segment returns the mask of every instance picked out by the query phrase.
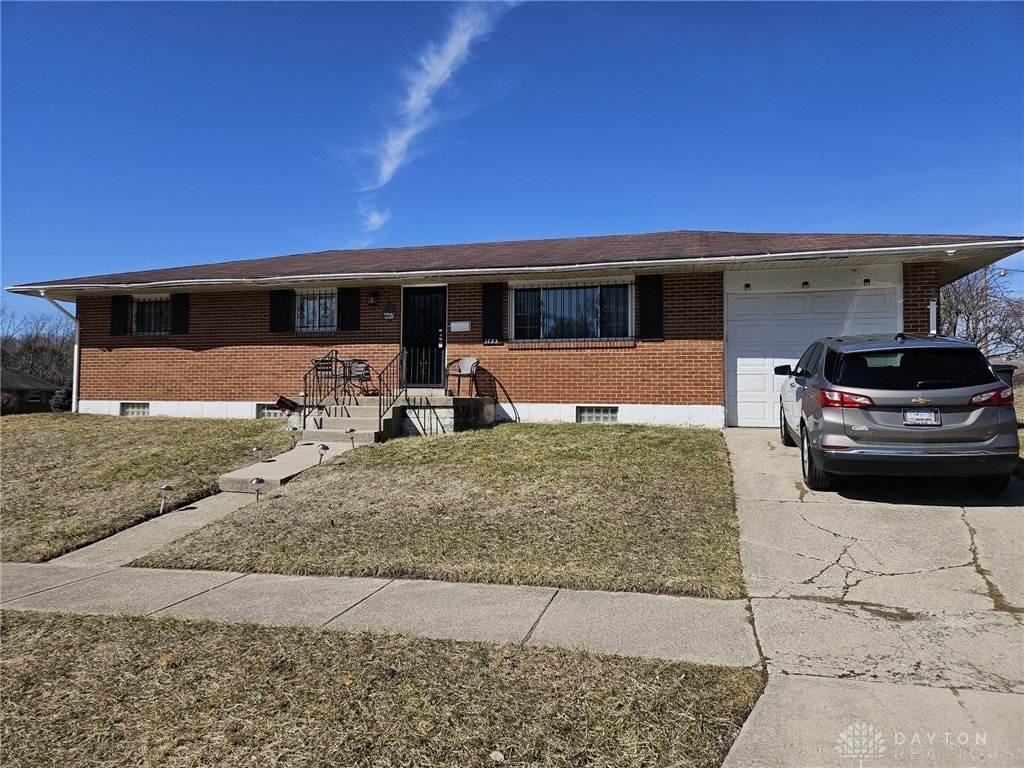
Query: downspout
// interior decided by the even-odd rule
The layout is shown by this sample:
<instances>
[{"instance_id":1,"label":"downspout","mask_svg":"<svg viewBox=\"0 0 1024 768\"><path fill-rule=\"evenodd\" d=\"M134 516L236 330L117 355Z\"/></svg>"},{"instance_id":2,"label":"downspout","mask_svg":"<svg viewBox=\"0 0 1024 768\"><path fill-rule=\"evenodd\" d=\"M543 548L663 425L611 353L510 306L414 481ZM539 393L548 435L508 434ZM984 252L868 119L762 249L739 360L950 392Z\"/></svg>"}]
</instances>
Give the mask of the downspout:
<instances>
[{"instance_id":1,"label":"downspout","mask_svg":"<svg viewBox=\"0 0 1024 768\"><path fill-rule=\"evenodd\" d=\"M74 413L79 413L79 387L80 365L80 324L78 318L69 312L62 306L52 299L46 296L44 290L40 290L38 294L72 321L75 327L75 337L73 357L72 411Z\"/></svg>"}]
</instances>

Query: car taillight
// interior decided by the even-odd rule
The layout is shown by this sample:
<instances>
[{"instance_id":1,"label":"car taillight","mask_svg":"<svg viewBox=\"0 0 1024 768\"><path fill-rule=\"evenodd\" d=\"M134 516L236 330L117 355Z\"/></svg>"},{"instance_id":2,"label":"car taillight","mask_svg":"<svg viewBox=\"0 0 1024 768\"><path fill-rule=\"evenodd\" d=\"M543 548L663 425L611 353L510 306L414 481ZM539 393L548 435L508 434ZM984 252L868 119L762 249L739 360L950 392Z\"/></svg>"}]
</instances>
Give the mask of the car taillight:
<instances>
[{"instance_id":1,"label":"car taillight","mask_svg":"<svg viewBox=\"0 0 1024 768\"><path fill-rule=\"evenodd\" d=\"M869 396L835 390L823 389L819 391L819 403L820 407L858 408L874 406L873 400Z\"/></svg>"},{"instance_id":2,"label":"car taillight","mask_svg":"<svg viewBox=\"0 0 1024 768\"><path fill-rule=\"evenodd\" d=\"M977 394L970 399L969 404L976 405L1012 405L1014 402L1014 396L1013 389L1009 387L1002 387L997 389L991 390Z\"/></svg>"}]
</instances>

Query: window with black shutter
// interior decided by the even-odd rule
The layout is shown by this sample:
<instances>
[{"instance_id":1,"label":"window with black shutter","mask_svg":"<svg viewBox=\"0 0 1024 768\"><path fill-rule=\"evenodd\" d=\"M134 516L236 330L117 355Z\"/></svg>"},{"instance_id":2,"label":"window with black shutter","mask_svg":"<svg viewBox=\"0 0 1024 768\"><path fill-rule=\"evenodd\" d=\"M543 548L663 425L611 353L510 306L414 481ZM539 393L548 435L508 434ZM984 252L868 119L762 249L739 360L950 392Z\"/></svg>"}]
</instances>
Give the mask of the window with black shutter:
<instances>
[{"instance_id":1,"label":"window with black shutter","mask_svg":"<svg viewBox=\"0 0 1024 768\"><path fill-rule=\"evenodd\" d=\"M360 289L356 287L338 288L337 302L338 310L338 330L360 330Z\"/></svg>"},{"instance_id":2,"label":"window with black shutter","mask_svg":"<svg viewBox=\"0 0 1024 768\"><path fill-rule=\"evenodd\" d=\"M663 340L664 336L663 299L663 275L641 275L636 278L636 299L639 313L638 338L645 340Z\"/></svg>"},{"instance_id":3,"label":"window with black shutter","mask_svg":"<svg viewBox=\"0 0 1024 768\"><path fill-rule=\"evenodd\" d=\"M128 295L111 296L110 336L123 336L128 334L132 305L132 297Z\"/></svg>"},{"instance_id":4,"label":"window with black shutter","mask_svg":"<svg viewBox=\"0 0 1024 768\"><path fill-rule=\"evenodd\" d=\"M188 334L190 297L188 293L177 293L170 296L171 312L171 334Z\"/></svg>"},{"instance_id":5,"label":"window with black shutter","mask_svg":"<svg viewBox=\"0 0 1024 768\"><path fill-rule=\"evenodd\" d=\"M269 331L274 334L291 331L292 311L292 301L294 294L292 290L272 290L269 294Z\"/></svg>"},{"instance_id":6,"label":"window with black shutter","mask_svg":"<svg viewBox=\"0 0 1024 768\"><path fill-rule=\"evenodd\" d=\"M482 285L482 334L484 344L498 345L504 341L503 312L504 284L500 283L487 283Z\"/></svg>"}]
</instances>

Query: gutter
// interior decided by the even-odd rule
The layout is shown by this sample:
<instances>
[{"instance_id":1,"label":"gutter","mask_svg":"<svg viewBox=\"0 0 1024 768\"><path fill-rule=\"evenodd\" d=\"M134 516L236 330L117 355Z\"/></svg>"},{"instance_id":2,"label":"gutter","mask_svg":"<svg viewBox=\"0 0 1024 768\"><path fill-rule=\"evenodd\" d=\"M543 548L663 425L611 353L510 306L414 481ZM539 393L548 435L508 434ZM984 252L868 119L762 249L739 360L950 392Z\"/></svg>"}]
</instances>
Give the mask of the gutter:
<instances>
[{"instance_id":1,"label":"gutter","mask_svg":"<svg viewBox=\"0 0 1024 768\"><path fill-rule=\"evenodd\" d=\"M79 389L80 367L80 323L78 318L69 312L62 306L52 299L46 296L46 290L40 290L38 294L72 321L75 327L75 335L73 359L72 409L73 413L79 413Z\"/></svg>"},{"instance_id":2,"label":"gutter","mask_svg":"<svg viewBox=\"0 0 1024 768\"><path fill-rule=\"evenodd\" d=\"M725 266L737 264L756 264L780 261L798 261L878 255L912 255L944 250L951 257L960 250L995 250L1015 246L1015 251L1024 247L1024 239L998 241L981 241L974 243L941 244L887 248L874 248L699 257L639 260L615 262L588 262L573 264L518 267L491 267L355 273L322 273L250 278L203 278L130 283L58 284L12 286L6 289L14 293L38 293L42 296L47 290L83 293L94 291L116 291L134 289L166 289L175 287L262 286L284 284L361 280L428 279L450 277L571 272L613 268L622 269L655 268L669 266Z\"/></svg>"}]
</instances>

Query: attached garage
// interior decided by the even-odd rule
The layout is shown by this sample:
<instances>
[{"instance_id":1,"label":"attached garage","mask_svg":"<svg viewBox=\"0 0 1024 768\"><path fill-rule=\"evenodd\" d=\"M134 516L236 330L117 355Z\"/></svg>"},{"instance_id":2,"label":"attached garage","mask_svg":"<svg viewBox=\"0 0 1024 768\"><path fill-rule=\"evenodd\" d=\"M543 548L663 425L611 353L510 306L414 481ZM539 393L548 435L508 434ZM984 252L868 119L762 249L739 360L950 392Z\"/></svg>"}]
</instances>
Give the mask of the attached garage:
<instances>
[{"instance_id":1,"label":"attached garage","mask_svg":"<svg viewBox=\"0 0 1024 768\"><path fill-rule=\"evenodd\" d=\"M840 269L814 269L726 272L725 279L726 414L728 426L769 427L778 426L779 378L772 372L775 366L796 361L812 340L818 337L860 333L895 332L901 330L902 276L898 265Z\"/></svg>"}]
</instances>

